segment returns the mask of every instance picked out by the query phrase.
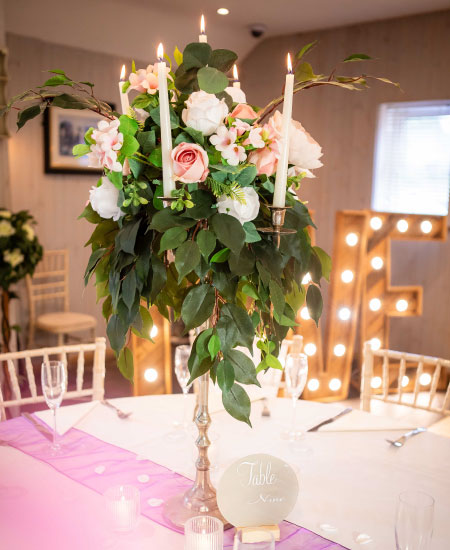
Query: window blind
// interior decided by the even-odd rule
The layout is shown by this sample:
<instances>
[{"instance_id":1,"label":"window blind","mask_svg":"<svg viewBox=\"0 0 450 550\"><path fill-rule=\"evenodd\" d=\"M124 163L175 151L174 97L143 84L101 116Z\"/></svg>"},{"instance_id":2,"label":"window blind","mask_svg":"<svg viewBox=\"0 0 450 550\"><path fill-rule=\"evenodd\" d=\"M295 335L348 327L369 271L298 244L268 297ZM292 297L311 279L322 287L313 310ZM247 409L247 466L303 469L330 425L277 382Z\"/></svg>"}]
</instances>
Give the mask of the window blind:
<instances>
[{"instance_id":1,"label":"window blind","mask_svg":"<svg viewBox=\"0 0 450 550\"><path fill-rule=\"evenodd\" d=\"M419 214L444 215L448 213L450 179L450 100L448 101L432 101L389 103L380 105L379 112L375 152L372 203L372 209L380 211Z\"/></svg>"}]
</instances>

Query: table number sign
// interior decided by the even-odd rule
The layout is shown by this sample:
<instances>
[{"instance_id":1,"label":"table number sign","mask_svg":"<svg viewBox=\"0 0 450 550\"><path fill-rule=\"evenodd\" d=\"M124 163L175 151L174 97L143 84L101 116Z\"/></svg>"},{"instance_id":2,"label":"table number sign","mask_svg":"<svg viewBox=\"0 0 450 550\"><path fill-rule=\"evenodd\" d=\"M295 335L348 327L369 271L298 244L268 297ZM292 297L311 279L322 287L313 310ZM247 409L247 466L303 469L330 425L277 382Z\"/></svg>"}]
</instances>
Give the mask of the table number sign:
<instances>
[{"instance_id":1,"label":"table number sign","mask_svg":"<svg viewBox=\"0 0 450 550\"><path fill-rule=\"evenodd\" d=\"M219 509L227 521L236 527L242 528L268 526L276 525L285 519L293 509L297 500L299 488L297 477L294 471L290 465L278 458L267 454L253 454L240 459L232 464L224 473L218 485L217 498Z\"/></svg>"}]
</instances>

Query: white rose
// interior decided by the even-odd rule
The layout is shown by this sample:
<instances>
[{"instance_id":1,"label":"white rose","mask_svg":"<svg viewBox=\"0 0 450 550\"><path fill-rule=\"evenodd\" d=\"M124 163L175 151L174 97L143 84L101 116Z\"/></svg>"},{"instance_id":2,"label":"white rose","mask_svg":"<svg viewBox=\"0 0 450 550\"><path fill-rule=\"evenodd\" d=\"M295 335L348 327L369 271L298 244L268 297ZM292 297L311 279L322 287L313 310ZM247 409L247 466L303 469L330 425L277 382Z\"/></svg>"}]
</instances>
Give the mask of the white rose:
<instances>
[{"instance_id":1,"label":"white rose","mask_svg":"<svg viewBox=\"0 0 450 550\"><path fill-rule=\"evenodd\" d=\"M182 121L188 126L199 131L204 135L208 136L214 133L221 124L228 113L228 108L224 100L219 100L214 94L210 94L204 91L199 91L191 94L189 98L186 102L186 107L182 113Z\"/></svg>"},{"instance_id":2,"label":"white rose","mask_svg":"<svg viewBox=\"0 0 450 550\"><path fill-rule=\"evenodd\" d=\"M5 220L1 220L3 221L0 221L0 237L8 237L14 234L15 230L9 221Z\"/></svg>"},{"instance_id":3,"label":"white rose","mask_svg":"<svg viewBox=\"0 0 450 550\"><path fill-rule=\"evenodd\" d=\"M21 253L20 249L16 249L12 250L5 250L3 254L3 258L5 262L10 264L12 268L16 267L18 265L23 262L24 258L23 254Z\"/></svg>"},{"instance_id":4,"label":"white rose","mask_svg":"<svg viewBox=\"0 0 450 550\"><path fill-rule=\"evenodd\" d=\"M234 103L242 104L243 103L247 103L245 94L240 88L234 87L226 87L225 92L229 94L233 100Z\"/></svg>"},{"instance_id":5,"label":"white rose","mask_svg":"<svg viewBox=\"0 0 450 550\"><path fill-rule=\"evenodd\" d=\"M35 233L32 227L28 224L24 224L22 227L23 230L26 234L28 240L32 241L35 237Z\"/></svg>"},{"instance_id":6,"label":"white rose","mask_svg":"<svg viewBox=\"0 0 450 550\"><path fill-rule=\"evenodd\" d=\"M98 187L93 187L90 191L90 202L92 207L102 218L107 219L112 218L115 222L124 214L117 205L119 194L118 189L111 183L107 177L102 177L102 184Z\"/></svg>"},{"instance_id":7,"label":"white rose","mask_svg":"<svg viewBox=\"0 0 450 550\"><path fill-rule=\"evenodd\" d=\"M246 187L241 189L245 197L245 203L240 202L224 195L223 195L217 200L218 208L218 212L228 214L239 220L241 224L248 222L256 218L260 209L259 197L256 191L251 187Z\"/></svg>"},{"instance_id":8,"label":"white rose","mask_svg":"<svg viewBox=\"0 0 450 550\"><path fill-rule=\"evenodd\" d=\"M322 162L319 160L323 155L321 147L303 127L298 121L292 120L291 122L289 142L289 164L296 166L296 174L304 172L306 177L314 177L314 175L309 171L323 166ZM282 116L280 112L276 111L269 122L277 135L281 137L282 120Z\"/></svg>"}]
</instances>

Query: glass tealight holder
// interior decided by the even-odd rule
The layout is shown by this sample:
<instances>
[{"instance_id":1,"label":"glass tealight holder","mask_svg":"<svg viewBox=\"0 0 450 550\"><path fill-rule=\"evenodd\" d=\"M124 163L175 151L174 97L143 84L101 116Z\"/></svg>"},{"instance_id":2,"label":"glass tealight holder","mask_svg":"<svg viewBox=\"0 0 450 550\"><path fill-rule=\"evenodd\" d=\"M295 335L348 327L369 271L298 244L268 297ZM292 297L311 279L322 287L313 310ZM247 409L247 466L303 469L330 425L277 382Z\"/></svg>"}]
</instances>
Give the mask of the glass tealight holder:
<instances>
[{"instance_id":1,"label":"glass tealight holder","mask_svg":"<svg viewBox=\"0 0 450 550\"><path fill-rule=\"evenodd\" d=\"M119 532L127 532L134 529L138 521L140 514L140 493L138 489L130 485L122 485L109 488L104 494L109 519L113 530Z\"/></svg>"},{"instance_id":2,"label":"glass tealight holder","mask_svg":"<svg viewBox=\"0 0 450 550\"><path fill-rule=\"evenodd\" d=\"M191 518L186 522L184 527L185 533L185 550L223 550L223 524L219 519L209 516L196 516Z\"/></svg>"}]
</instances>

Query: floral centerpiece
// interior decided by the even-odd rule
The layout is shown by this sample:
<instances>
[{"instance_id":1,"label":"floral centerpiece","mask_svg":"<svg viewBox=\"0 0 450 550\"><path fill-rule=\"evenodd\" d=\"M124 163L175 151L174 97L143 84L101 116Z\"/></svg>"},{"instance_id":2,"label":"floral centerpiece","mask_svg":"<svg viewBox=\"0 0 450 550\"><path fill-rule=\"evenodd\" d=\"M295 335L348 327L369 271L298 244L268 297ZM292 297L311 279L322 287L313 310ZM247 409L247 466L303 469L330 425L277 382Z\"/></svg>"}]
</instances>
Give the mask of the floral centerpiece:
<instances>
[{"instance_id":1,"label":"floral centerpiece","mask_svg":"<svg viewBox=\"0 0 450 550\"><path fill-rule=\"evenodd\" d=\"M322 311L321 280L330 278L330 258L322 249L311 244L308 228L314 225L306 205L297 196L302 179L315 177L312 171L321 167L322 148L298 122L288 119L276 110L284 94L261 109L249 104L243 90L227 76L238 56L225 49L214 50L206 43L190 43L182 53L175 49L176 70L167 56L160 55L159 63L137 70L134 65L128 79L120 84L124 114L120 115L94 96L92 82L76 82L59 69L42 86L13 98L5 110L20 101L33 101L33 105L18 112L18 128L51 105L69 109L91 109L105 118L85 134L85 143L74 147L75 156L88 155L90 166L101 167L105 173L91 190L89 204L80 216L95 226L88 244L92 249L84 280L94 275L98 300L102 300L110 344L117 355L119 369L130 380L133 375L133 356L127 345L128 330L149 339L152 323L149 307L154 304L167 319L183 319L186 331L198 329L189 362L190 382L207 372L221 388L225 409L235 418L250 424L250 400L243 386L258 383L257 372L282 367L277 358L282 340L296 323L296 313L305 301L311 316L317 323ZM304 59L314 42L298 51L292 71L291 94L319 86L336 86L355 91L365 87L368 76L338 76L336 68L330 75L317 75ZM283 227L291 231L277 243L271 231L275 188L287 209ZM255 338L262 355L257 366L239 347L247 348L252 355ZM344 59L344 64L369 59L367 55L357 54ZM312 280L307 288L301 283L308 272ZM128 95L131 91L135 95L129 106ZM280 163L285 155L286 174ZM67 87L68 92L54 89L59 86Z\"/></svg>"},{"instance_id":2,"label":"floral centerpiece","mask_svg":"<svg viewBox=\"0 0 450 550\"><path fill-rule=\"evenodd\" d=\"M26 211L13 213L5 209L0 209L0 285L2 292L2 351L9 351L11 332L9 309L10 300L18 296L11 290L11 286L18 282L27 275L33 275L36 266L42 257L43 250L33 228L35 222L32 216Z\"/></svg>"}]
</instances>

